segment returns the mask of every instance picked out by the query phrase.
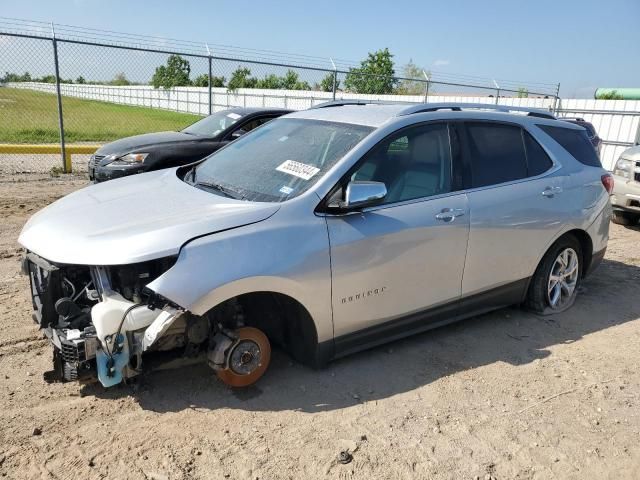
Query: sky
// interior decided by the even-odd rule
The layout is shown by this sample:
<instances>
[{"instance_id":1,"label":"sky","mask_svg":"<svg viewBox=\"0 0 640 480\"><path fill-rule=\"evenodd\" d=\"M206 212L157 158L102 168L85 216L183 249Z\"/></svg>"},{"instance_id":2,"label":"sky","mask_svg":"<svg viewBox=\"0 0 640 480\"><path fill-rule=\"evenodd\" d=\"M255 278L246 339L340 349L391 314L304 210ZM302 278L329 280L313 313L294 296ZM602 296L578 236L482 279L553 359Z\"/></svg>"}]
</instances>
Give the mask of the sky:
<instances>
[{"instance_id":1,"label":"sky","mask_svg":"<svg viewBox=\"0 0 640 480\"><path fill-rule=\"evenodd\" d=\"M562 97L592 98L596 87L640 87L640 52L638 48L640 0L610 0L606 2L590 0L540 0L527 2L514 0L453 0L443 1L397 0L386 2L352 0L311 2L302 0L237 1L217 0L148 1L100 0L0 0L0 17L12 17L202 42L358 61L366 57L367 52L387 47L393 53L397 72L410 60L429 71L533 82L560 83Z\"/></svg>"}]
</instances>

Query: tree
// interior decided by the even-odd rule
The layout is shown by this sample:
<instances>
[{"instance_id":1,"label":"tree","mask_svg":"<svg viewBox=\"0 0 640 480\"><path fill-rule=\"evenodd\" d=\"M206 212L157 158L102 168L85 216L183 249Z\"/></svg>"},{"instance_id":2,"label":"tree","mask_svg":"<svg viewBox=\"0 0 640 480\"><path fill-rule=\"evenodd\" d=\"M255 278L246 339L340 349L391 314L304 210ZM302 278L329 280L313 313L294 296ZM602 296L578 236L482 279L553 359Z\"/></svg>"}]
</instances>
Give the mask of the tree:
<instances>
[{"instance_id":1,"label":"tree","mask_svg":"<svg viewBox=\"0 0 640 480\"><path fill-rule=\"evenodd\" d=\"M400 82L396 90L397 94L412 95L421 95L425 93L426 89L426 80L424 76L424 69L418 66L410 59L408 63L403 66L403 72L402 76L404 77Z\"/></svg>"},{"instance_id":2,"label":"tree","mask_svg":"<svg viewBox=\"0 0 640 480\"><path fill-rule=\"evenodd\" d=\"M5 82L28 82L33 81L29 72L26 72L22 75L17 74L8 72L5 72L5 76L4 77L0 79L0 81Z\"/></svg>"},{"instance_id":3,"label":"tree","mask_svg":"<svg viewBox=\"0 0 640 480\"><path fill-rule=\"evenodd\" d=\"M330 72L323 78L317 88L325 92L333 92L333 85L335 76L333 72ZM335 90L337 91L340 85L340 81L336 78L336 85Z\"/></svg>"},{"instance_id":4,"label":"tree","mask_svg":"<svg viewBox=\"0 0 640 480\"><path fill-rule=\"evenodd\" d=\"M275 89L298 90L310 90L311 86L305 81L300 81L298 73L289 69L283 77L273 74L266 75L265 77L256 81L255 87L265 89Z\"/></svg>"},{"instance_id":5,"label":"tree","mask_svg":"<svg viewBox=\"0 0 640 480\"><path fill-rule=\"evenodd\" d=\"M170 55L167 60L167 66L162 65L156 68L155 72L152 78L152 85L156 88L162 87L168 89L178 86L186 86L190 84L189 76L190 74L190 65L188 61L184 59L179 55Z\"/></svg>"},{"instance_id":6,"label":"tree","mask_svg":"<svg viewBox=\"0 0 640 480\"><path fill-rule=\"evenodd\" d=\"M131 85L131 82L128 80L123 72L119 72L121 73L116 74L113 79L109 83L110 85L119 86L124 86Z\"/></svg>"},{"instance_id":7,"label":"tree","mask_svg":"<svg viewBox=\"0 0 640 480\"><path fill-rule=\"evenodd\" d=\"M281 88L289 90L310 90L311 88L309 84L305 81L300 81L298 73L292 70L288 70L285 75L285 76L281 78Z\"/></svg>"},{"instance_id":8,"label":"tree","mask_svg":"<svg viewBox=\"0 0 640 480\"><path fill-rule=\"evenodd\" d=\"M240 88L255 88L258 82L256 78L250 76L251 74L251 69L244 67L238 67L232 74L227 86L228 91L235 91Z\"/></svg>"},{"instance_id":9,"label":"tree","mask_svg":"<svg viewBox=\"0 0 640 480\"><path fill-rule=\"evenodd\" d=\"M528 89L527 89L523 87L519 87L516 94L517 96L517 98L528 98L529 92L528 94Z\"/></svg>"},{"instance_id":10,"label":"tree","mask_svg":"<svg viewBox=\"0 0 640 480\"><path fill-rule=\"evenodd\" d=\"M216 88L220 88L224 87L226 82L226 78L223 76L217 77L219 76L212 76L212 87Z\"/></svg>"},{"instance_id":11,"label":"tree","mask_svg":"<svg viewBox=\"0 0 640 480\"><path fill-rule=\"evenodd\" d=\"M394 76L395 72L394 69L393 56L386 47L386 49L368 53L368 58L362 61L359 68L350 68L345 80L345 87L348 91L356 93L377 94L387 94L392 93L397 82Z\"/></svg>"},{"instance_id":12,"label":"tree","mask_svg":"<svg viewBox=\"0 0 640 480\"><path fill-rule=\"evenodd\" d=\"M267 89L277 89L284 88L282 85L282 79L275 74L271 74L266 76L262 79L257 80L256 88Z\"/></svg>"},{"instance_id":13,"label":"tree","mask_svg":"<svg viewBox=\"0 0 640 480\"><path fill-rule=\"evenodd\" d=\"M203 87L208 87L209 82L209 78L208 74L201 74L195 78L192 82L192 86ZM224 87L226 79L223 77L212 76L212 87Z\"/></svg>"},{"instance_id":14,"label":"tree","mask_svg":"<svg viewBox=\"0 0 640 480\"><path fill-rule=\"evenodd\" d=\"M76 83L79 84L85 84L86 82L85 78L82 76L78 76L76 80Z\"/></svg>"}]
</instances>

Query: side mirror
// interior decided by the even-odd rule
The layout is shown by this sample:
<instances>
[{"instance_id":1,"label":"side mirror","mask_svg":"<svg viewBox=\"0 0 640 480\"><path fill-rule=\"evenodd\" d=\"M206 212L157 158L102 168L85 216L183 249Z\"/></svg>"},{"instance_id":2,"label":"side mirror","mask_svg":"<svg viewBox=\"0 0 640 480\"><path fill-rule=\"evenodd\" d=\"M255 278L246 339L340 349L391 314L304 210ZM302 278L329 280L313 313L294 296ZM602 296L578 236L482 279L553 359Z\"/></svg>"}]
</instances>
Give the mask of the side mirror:
<instances>
[{"instance_id":1,"label":"side mirror","mask_svg":"<svg viewBox=\"0 0 640 480\"><path fill-rule=\"evenodd\" d=\"M246 133L243 129L238 129L231 133L231 137L232 139L236 139L240 137Z\"/></svg>"},{"instance_id":2,"label":"side mirror","mask_svg":"<svg viewBox=\"0 0 640 480\"><path fill-rule=\"evenodd\" d=\"M374 205L380 202L386 197L387 193L386 185L382 182L366 181L352 181L346 186L345 198L340 207L348 209L361 208Z\"/></svg>"}]
</instances>

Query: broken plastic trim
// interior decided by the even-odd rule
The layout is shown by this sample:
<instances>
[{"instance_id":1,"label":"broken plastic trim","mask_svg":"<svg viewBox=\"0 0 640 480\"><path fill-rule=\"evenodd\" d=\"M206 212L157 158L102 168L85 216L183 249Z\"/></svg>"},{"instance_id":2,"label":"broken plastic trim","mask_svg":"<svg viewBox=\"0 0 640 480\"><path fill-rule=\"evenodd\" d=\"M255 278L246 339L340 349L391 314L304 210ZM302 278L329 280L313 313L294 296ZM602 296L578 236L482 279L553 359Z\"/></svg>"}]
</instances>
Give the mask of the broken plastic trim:
<instances>
[{"instance_id":1,"label":"broken plastic trim","mask_svg":"<svg viewBox=\"0 0 640 480\"><path fill-rule=\"evenodd\" d=\"M185 312L172 307L165 307L161 313L156 318L146 329L143 337L142 346L142 352L146 351L155 343L157 339L161 338L163 335L176 320L182 316Z\"/></svg>"}]
</instances>

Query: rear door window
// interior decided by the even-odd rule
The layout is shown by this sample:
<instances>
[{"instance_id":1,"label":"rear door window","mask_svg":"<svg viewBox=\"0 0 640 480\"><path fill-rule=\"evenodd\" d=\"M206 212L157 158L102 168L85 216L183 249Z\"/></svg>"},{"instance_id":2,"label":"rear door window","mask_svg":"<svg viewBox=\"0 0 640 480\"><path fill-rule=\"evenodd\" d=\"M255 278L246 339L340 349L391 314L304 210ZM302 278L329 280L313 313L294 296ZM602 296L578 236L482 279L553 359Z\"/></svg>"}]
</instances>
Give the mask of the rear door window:
<instances>
[{"instance_id":1,"label":"rear door window","mask_svg":"<svg viewBox=\"0 0 640 480\"><path fill-rule=\"evenodd\" d=\"M488 122L465 122L467 134L467 144L471 165L471 183L473 188L499 184L520 179L527 177L527 164L521 128L517 126Z\"/></svg>"},{"instance_id":2,"label":"rear door window","mask_svg":"<svg viewBox=\"0 0 640 480\"><path fill-rule=\"evenodd\" d=\"M585 129L577 130L547 125L536 125L550 136L578 161L585 165L597 167L601 167L601 163L596 152L587 135L587 133Z\"/></svg>"}]
</instances>

